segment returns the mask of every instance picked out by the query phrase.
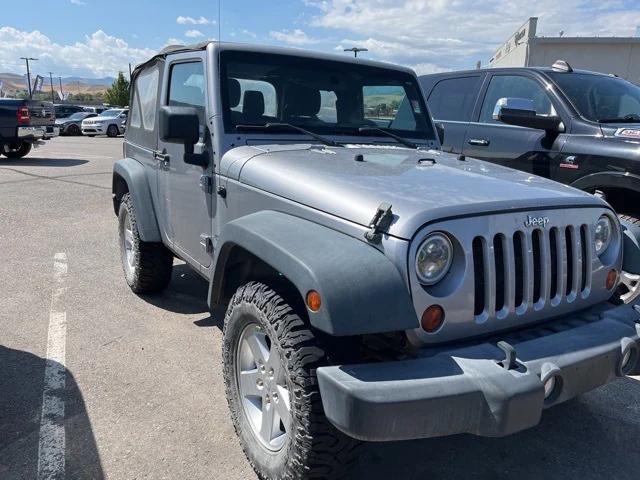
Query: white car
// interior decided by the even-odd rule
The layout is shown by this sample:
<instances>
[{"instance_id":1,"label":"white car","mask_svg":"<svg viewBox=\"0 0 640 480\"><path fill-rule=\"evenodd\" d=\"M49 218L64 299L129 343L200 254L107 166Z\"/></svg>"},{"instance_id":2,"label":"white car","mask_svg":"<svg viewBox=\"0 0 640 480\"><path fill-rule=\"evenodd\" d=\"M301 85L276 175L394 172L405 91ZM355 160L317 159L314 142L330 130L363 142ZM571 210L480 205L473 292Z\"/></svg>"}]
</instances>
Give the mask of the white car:
<instances>
[{"instance_id":1,"label":"white car","mask_svg":"<svg viewBox=\"0 0 640 480\"><path fill-rule=\"evenodd\" d=\"M124 127L129 110L127 109L111 109L103 111L100 115L82 121L81 129L83 135L92 137L98 135L106 135L110 137L115 137L124 133Z\"/></svg>"}]
</instances>

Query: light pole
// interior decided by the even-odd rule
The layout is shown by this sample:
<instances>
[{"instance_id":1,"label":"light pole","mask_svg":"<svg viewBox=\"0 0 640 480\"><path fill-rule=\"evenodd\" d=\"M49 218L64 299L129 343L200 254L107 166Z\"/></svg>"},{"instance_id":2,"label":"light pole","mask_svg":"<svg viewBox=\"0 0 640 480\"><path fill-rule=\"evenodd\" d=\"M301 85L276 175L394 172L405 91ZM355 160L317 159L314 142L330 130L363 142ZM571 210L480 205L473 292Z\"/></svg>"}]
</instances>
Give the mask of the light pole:
<instances>
[{"instance_id":1,"label":"light pole","mask_svg":"<svg viewBox=\"0 0 640 480\"><path fill-rule=\"evenodd\" d=\"M48 72L50 76L50 81L51 93L52 103L55 103L54 89L53 85L52 72Z\"/></svg>"},{"instance_id":2,"label":"light pole","mask_svg":"<svg viewBox=\"0 0 640 480\"><path fill-rule=\"evenodd\" d=\"M36 61L39 59L28 57L19 57L22 59L26 61L26 66L27 70L29 99L32 99L31 78L30 75L29 61Z\"/></svg>"},{"instance_id":3,"label":"light pole","mask_svg":"<svg viewBox=\"0 0 640 480\"><path fill-rule=\"evenodd\" d=\"M343 50L346 52L352 52L354 53L354 57L357 58L359 52L365 52L369 50L367 48L363 48L353 47L352 48L346 49Z\"/></svg>"}]
</instances>

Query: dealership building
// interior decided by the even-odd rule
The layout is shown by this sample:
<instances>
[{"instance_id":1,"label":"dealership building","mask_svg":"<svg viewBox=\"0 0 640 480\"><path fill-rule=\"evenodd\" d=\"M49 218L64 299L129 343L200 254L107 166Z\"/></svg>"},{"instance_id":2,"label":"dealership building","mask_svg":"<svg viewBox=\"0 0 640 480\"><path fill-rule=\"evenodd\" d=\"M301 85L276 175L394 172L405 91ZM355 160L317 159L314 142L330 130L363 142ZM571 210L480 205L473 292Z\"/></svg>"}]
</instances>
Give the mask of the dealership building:
<instances>
[{"instance_id":1,"label":"dealership building","mask_svg":"<svg viewBox=\"0 0 640 480\"><path fill-rule=\"evenodd\" d=\"M640 85L640 37L566 37L561 35L557 37L542 37L536 36L538 18L532 17L520 28L497 50L489 62L489 67L510 67L549 66L559 59L567 61L573 68L590 70L617 75Z\"/></svg>"}]
</instances>

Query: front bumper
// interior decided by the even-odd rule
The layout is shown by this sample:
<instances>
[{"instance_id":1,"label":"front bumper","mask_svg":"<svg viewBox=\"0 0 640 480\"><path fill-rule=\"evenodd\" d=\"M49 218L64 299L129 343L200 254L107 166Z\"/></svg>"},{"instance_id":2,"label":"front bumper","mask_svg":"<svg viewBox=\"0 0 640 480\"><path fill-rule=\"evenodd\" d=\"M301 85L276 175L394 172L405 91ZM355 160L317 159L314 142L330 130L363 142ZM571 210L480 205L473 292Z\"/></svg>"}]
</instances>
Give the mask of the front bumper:
<instances>
[{"instance_id":1,"label":"front bumper","mask_svg":"<svg viewBox=\"0 0 640 480\"><path fill-rule=\"evenodd\" d=\"M108 125L84 125L84 123L81 127L81 130L84 135L105 135L107 131Z\"/></svg>"},{"instance_id":2,"label":"front bumper","mask_svg":"<svg viewBox=\"0 0 640 480\"><path fill-rule=\"evenodd\" d=\"M419 358L390 362L318 368L317 373L325 414L334 425L349 436L368 441L383 441L435 437L463 433L485 436L504 436L539 424L543 409L562 402L607 383L627 373L637 373L640 369L638 352L640 348L640 315L629 304L617 307L605 304L529 329L506 334L478 343L425 352ZM517 368L508 370L500 364L506 354L495 344L502 340L513 346L516 352ZM546 401L543 380L556 375L556 390ZM631 350L630 370L623 372L621 366L623 353Z\"/></svg>"}]
</instances>

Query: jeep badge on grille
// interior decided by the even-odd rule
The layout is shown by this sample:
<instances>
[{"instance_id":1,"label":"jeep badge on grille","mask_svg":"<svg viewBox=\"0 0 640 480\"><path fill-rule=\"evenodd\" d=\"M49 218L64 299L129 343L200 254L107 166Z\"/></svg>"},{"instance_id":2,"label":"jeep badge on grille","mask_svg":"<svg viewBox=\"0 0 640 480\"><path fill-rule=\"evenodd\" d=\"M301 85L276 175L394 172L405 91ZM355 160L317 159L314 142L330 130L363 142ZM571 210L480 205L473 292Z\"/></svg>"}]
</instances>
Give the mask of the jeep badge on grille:
<instances>
[{"instance_id":1,"label":"jeep badge on grille","mask_svg":"<svg viewBox=\"0 0 640 480\"><path fill-rule=\"evenodd\" d=\"M527 219L524 223L525 227L542 227L544 228L549 224L550 220L548 217L533 217L529 215L528 214Z\"/></svg>"}]
</instances>

